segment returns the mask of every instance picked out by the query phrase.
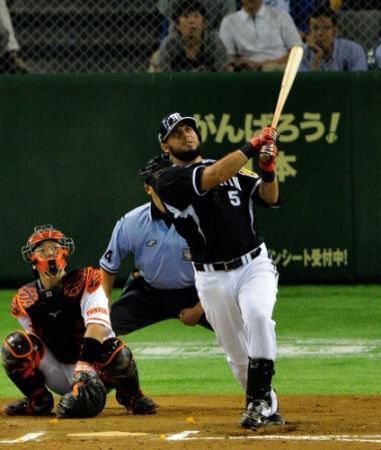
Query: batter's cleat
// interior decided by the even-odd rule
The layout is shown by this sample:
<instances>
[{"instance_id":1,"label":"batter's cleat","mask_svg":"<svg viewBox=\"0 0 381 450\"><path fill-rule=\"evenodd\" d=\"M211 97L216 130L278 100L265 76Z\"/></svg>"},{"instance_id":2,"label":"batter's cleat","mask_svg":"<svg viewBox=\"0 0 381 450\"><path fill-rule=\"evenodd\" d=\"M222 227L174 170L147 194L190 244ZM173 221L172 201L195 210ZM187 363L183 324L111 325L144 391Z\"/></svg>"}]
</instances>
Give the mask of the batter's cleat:
<instances>
[{"instance_id":1,"label":"batter's cleat","mask_svg":"<svg viewBox=\"0 0 381 450\"><path fill-rule=\"evenodd\" d=\"M268 425L285 425L285 420L277 410L276 412L268 417Z\"/></svg>"},{"instance_id":2,"label":"batter's cleat","mask_svg":"<svg viewBox=\"0 0 381 450\"><path fill-rule=\"evenodd\" d=\"M49 392L43 397L37 401L37 402L26 397L22 399L16 401L10 404L5 406L4 411L7 415L14 416L23 415L21 416L30 415L41 416L50 414L54 405L53 395Z\"/></svg>"},{"instance_id":3,"label":"batter's cleat","mask_svg":"<svg viewBox=\"0 0 381 450\"><path fill-rule=\"evenodd\" d=\"M124 406L127 410L132 412L132 414L137 415L149 415L156 414L157 410L157 407L153 400L141 393L135 396L127 394L124 394L116 392L116 399L118 403Z\"/></svg>"},{"instance_id":4,"label":"batter's cleat","mask_svg":"<svg viewBox=\"0 0 381 450\"><path fill-rule=\"evenodd\" d=\"M241 426L246 428L255 429L259 428L268 424L269 422L269 415L271 410L267 402L261 399L249 403L245 411L243 412L241 420Z\"/></svg>"}]
</instances>

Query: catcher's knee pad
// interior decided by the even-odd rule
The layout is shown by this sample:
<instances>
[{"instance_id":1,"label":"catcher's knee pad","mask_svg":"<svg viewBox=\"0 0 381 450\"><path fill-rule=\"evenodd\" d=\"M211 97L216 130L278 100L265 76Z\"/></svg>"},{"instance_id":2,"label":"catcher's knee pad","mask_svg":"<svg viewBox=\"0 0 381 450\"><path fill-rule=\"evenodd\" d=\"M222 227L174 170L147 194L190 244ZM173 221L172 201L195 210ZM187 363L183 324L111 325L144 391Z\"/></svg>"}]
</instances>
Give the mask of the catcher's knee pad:
<instances>
[{"instance_id":1,"label":"catcher's knee pad","mask_svg":"<svg viewBox=\"0 0 381 450\"><path fill-rule=\"evenodd\" d=\"M42 343L36 336L20 331L14 331L5 338L1 352L1 356L6 373L9 377L24 394L31 398L46 392L45 383L45 379L42 373L38 368L44 352L44 348Z\"/></svg>"},{"instance_id":2,"label":"catcher's knee pad","mask_svg":"<svg viewBox=\"0 0 381 450\"><path fill-rule=\"evenodd\" d=\"M98 360L98 365L103 381L107 387L116 387L119 383L121 379L125 378L136 377L136 367L131 350L118 338L114 338L110 338L103 342L102 354Z\"/></svg>"},{"instance_id":3,"label":"catcher's knee pad","mask_svg":"<svg viewBox=\"0 0 381 450\"><path fill-rule=\"evenodd\" d=\"M1 350L1 357L6 370L16 369L19 371L24 368L28 371L38 368L44 352L44 348L42 343L35 335L28 334L23 331L15 331L8 335L4 340L3 346Z\"/></svg>"}]
</instances>

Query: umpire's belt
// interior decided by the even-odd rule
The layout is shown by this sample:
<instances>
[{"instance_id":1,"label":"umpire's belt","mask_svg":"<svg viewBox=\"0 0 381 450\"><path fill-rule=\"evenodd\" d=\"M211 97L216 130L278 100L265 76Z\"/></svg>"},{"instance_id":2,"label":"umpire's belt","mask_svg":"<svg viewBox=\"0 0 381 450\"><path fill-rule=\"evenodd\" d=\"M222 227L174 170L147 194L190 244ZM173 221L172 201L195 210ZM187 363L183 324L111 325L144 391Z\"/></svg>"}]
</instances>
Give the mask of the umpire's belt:
<instances>
[{"instance_id":1,"label":"umpire's belt","mask_svg":"<svg viewBox=\"0 0 381 450\"><path fill-rule=\"evenodd\" d=\"M257 257L261 252L261 247L258 247L250 252L237 258L224 262L219 262L206 264L194 262L194 268L198 271L205 271L209 272L218 271L225 271L227 272L238 268L243 265L248 263Z\"/></svg>"}]
</instances>

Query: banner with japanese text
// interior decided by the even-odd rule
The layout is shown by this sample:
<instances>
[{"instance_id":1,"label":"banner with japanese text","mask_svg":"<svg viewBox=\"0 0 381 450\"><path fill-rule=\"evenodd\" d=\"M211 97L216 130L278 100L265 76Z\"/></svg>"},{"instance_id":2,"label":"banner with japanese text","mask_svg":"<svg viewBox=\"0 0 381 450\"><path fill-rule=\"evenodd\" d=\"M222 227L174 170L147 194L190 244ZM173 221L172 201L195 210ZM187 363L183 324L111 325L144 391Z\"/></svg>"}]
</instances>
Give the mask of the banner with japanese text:
<instances>
[{"instance_id":1,"label":"banner with japanese text","mask_svg":"<svg viewBox=\"0 0 381 450\"><path fill-rule=\"evenodd\" d=\"M138 172L148 159L160 152L157 136L160 120L166 113L177 111L193 115L198 121L204 142L203 155L209 158L218 158L239 147L255 133L270 122L279 90L282 73L176 74L135 74L106 76L0 77L0 161L2 185L0 192L0 252L0 282L11 285L30 279L30 268L22 262L19 250L36 224L52 223L64 230L76 240L77 253L71 258L71 266L96 265L108 242L115 222L126 212L148 200ZM380 128L377 121L381 114L380 90L381 73L300 73L297 77L279 122L280 137L277 170L283 204L279 210L259 208L255 211L257 222L280 272L280 282L352 282L379 281L381 245L376 235L381 228L381 190L377 175L381 173ZM120 270L118 281L124 280L133 261Z\"/></svg>"}]
</instances>

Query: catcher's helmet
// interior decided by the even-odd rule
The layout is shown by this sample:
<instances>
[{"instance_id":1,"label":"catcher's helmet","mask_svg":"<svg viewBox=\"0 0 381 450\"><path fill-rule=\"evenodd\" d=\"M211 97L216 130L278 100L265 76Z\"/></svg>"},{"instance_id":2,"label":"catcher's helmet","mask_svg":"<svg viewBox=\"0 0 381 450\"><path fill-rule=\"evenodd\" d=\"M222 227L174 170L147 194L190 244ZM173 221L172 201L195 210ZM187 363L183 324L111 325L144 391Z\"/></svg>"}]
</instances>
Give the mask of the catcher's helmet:
<instances>
[{"instance_id":1,"label":"catcher's helmet","mask_svg":"<svg viewBox=\"0 0 381 450\"><path fill-rule=\"evenodd\" d=\"M157 180L161 173L168 168L172 166L172 164L167 154L161 154L149 160L145 166L139 170L139 174L144 178L144 182L153 187L156 191Z\"/></svg>"},{"instance_id":2,"label":"catcher's helmet","mask_svg":"<svg viewBox=\"0 0 381 450\"><path fill-rule=\"evenodd\" d=\"M196 120L191 116L182 116L181 113L175 112L163 118L160 124L158 136L159 143L164 143L174 128L179 124L183 122L187 122L191 126L198 136L201 143L201 133L199 128L198 128Z\"/></svg>"},{"instance_id":3,"label":"catcher's helmet","mask_svg":"<svg viewBox=\"0 0 381 450\"><path fill-rule=\"evenodd\" d=\"M58 270L66 268L67 263L67 257L74 252L74 243L73 239L64 235L63 232L55 228L50 224L41 225L35 226L33 232L28 239L26 245L22 247L21 251L24 261L31 263L38 272L56 274ZM42 248L38 249L43 241L54 241L58 244L50 255L43 254Z\"/></svg>"}]
</instances>

